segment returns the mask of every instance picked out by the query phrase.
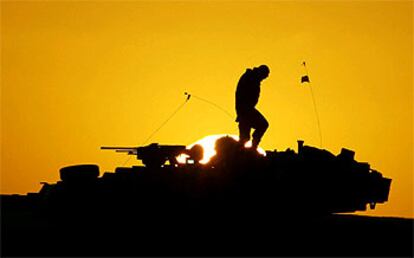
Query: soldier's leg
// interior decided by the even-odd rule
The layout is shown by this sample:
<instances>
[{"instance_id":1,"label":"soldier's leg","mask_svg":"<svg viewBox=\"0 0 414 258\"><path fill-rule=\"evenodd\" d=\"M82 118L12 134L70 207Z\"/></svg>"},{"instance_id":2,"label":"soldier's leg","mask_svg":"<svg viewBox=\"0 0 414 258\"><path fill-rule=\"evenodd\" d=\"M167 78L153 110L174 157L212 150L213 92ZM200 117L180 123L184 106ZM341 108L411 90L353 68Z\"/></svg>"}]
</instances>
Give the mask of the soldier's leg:
<instances>
[{"instance_id":1,"label":"soldier's leg","mask_svg":"<svg viewBox=\"0 0 414 258\"><path fill-rule=\"evenodd\" d=\"M255 130L252 136L253 136L252 145L253 148L257 148L265 132L269 126L269 124L265 118L259 111L255 110L255 112L253 112L252 118L253 128L255 128Z\"/></svg>"},{"instance_id":2,"label":"soldier's leg","mask_svg":"<svg viewBox=\"0 0 414 258\"><path fill-rule=\"evenodd\" d=\"M240 120L239 123L238 128L239 126L239 141L242 146L244 146L250 139L250 134L251 128L248 122L244 120Z\"/></svg>"}]
</instances>

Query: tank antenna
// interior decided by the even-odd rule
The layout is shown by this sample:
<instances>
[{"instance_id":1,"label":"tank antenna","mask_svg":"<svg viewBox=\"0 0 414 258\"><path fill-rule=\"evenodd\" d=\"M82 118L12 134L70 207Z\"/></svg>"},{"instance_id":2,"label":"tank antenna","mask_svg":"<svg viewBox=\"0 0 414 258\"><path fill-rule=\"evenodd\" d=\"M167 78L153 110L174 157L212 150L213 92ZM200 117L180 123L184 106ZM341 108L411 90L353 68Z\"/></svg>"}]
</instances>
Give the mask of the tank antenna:
<instances>
[{"instance_id":1,"label":"tank antenna","mask_svg":"<svg viewBox=\"0 0 414 258\"><path fill-rule=\"evenodd\" d=\"M174 111L157 129L152 132L149 136L141 145L145 144L160 130L180 111L191 98L192 97L199 100L209 104L215 107L223 112L233 120L233 116L228 111L217 104L213 102L208 100L189 93L190 92L183 92L186 97L184 102L177 107ZM124 166L130 160L131 156L129 156L125 162L121 165Z\"/></svg>"},{"instance_id":2,"label":"tank antenna","mask_svg":"<svg viewBox=\"0 0 414 258\"><path fill-rule=\"evenodd\" d=\"M227 111L227 110L215 103L206 99L202 98L192 94L190 94L187 92L185 92L185 95L192 96L194 98L209 104L215 107L220 110L228 116L233 120L233 117L230 112Z\"/></svg>"},{"instance_id":3,"label":"tank antenna","mask_svg":"<svg viewBox=\"0 0 414 258\"><path fill-rule=\"evenodd\" d=\"M171 120L185 105L189 100L191 96L185 93L186 97L187 96L184 102L178 106L164 122L155 130L153 132L142 144L142 145L148 142L155 134Z\"/></svg>"},{"instance_id":4,"label":"tank antenna","mask_svg":"<svg viewBox=\"0 0 414 258\"><path fill-rule=\"evenodd\" d=\"M162 124L150 134L148 138L143 142L140 144L143 145L145 144L159 131L181 110L190 99L191 97L191 95L186 92L185 93L186 97L187 96L184 102L180 104ZM129 156L125 162L121 165L124 166L130 160L132 156Z\"/></svg>"},{"instance_id":5,"label":"tank antenna","mask_svg":"<svg viewBox=\"0 0 414 258\"><path fill-rule=\"evenodd\" d=\"M301 83L305 83L305 82L309 84L309 87L310 89L313 102L314 109L317 122L318 130L319 134L320 146L322 149L322 134L320 124L319 113L318 115L317 107L313 91L311 83L309 77L308 72L305 61L304 60L302 64L304 67L305 71L305 75L301 77Z\"/></svg>"}]
</instances>

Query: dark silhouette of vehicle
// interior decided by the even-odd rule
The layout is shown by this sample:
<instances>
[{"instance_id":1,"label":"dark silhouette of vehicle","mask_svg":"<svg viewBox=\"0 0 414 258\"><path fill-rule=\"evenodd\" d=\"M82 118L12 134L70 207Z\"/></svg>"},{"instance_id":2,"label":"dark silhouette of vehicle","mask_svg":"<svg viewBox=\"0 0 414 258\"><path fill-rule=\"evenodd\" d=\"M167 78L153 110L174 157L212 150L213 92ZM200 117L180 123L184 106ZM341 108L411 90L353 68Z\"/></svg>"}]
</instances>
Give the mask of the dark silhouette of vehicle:
<instances>
[{"instance_id":1,"label":"dark silhouette of vehicle","mask_svg":"<svg viewBox=\"0 0 414 258\"><path fill-rule=\"evenodd\" d=\"M65 167L60 170L61 181L54 184L45 183L38 195L43 207L54 210L76 210L80 208L95 210L105 209L114 205L120 210L126 210L138 213L142 210L158 213L173 207L183 213L190 211L202 214L218 209L232 212L244 210L254 210L269 214L290 213L301 211L318 214L364 211L368 204L372 210L377 203L387 202L390 189L391 179L385 178L377 171L372 169L368 163L354 161L354 151L343 149L337 156L325 150L303 145L303 141L298 141L298 149L297 153L290 149L283 151L267 151L265 157L250 149L240 148L236 141L230 137L224 137L216 141L216 155L205 165L199 163L202 157L202 150L200 146L196 146L189 150L180 145L166 145L152 144L142 147L102 147L102 149L109 149L134 155L143 162L144 166L122 167L115 168L115 173L105 172L101 177L98 165L78 165ZM186 162L182 164L177 162L176 157L183 153L187 154Z\"/></svg>"},{"instance_id":2,"label":"dark silhouette of vehicle","mask_svg":"<svg viewBox=\"0 0 414 258\"><path fill-rule=\"evenodd\" d=\"M356 161L352 150L343 149L337 156L325 150L305 145L298 140L298 150L266 151L266 157L249 148L242 148L232 137L223 137L216 141L216 153L207 164L200 164L204 154L200 146L196 145L189 149L181 145L164 145L154 144L138 147L102 147L136 156L144 165L128 167L117 167L114 172L100 173L99 165L83 164L60 168L60 180L55 183L44 183L39 192L25 195L2 195L2 251L4 255L17 256L184 256L252 256L264 255L269 256L395 256L412 254L412 220L348 215L335 213L361 211L387 201L390 189L391 179L385 178L366 163ZM176 158L178 154L185 154L187 160L178 162Z\"/></svg>"}]
</instances>

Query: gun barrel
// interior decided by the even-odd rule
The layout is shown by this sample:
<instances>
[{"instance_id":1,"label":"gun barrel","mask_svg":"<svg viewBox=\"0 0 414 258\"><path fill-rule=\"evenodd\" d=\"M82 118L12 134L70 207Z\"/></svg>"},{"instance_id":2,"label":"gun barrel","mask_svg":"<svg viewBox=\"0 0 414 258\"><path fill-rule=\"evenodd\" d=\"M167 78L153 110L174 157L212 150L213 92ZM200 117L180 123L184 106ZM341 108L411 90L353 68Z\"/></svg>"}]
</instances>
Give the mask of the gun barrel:
<instances>
[{"instance_id":1,"label":"gun barrel","mask_svg":"<svg viewBox=\"0 0 414 258\"><path fill-rule=\"evenodd\" d=\"M137 159L142 161L144 165L149 166L160 166L164 164L168 160L174 164L174 158L180 154L186 152L186 146L182 145L160 145L157 143L153 143L147 146L135 147L124 147L102 146L101 149L104 150L112 150L118 153L125 153L129 155L136 155Z\"/></svg>"},{"instance_id":2,"label":"gun barrel","mask_svg":"<svg viewBox=\"0 0 414 258\"><path fill-rule=\"evenodd\" d=\"M137 147L114 147L102 146L101 149L104 150L114 150L116 152L121 153L125 153L129 155L137 155L138 149Z\"/></svg>"},{"instance_id":3,"label":"gun barrel","mask_svg":"<svg viewBox=\"0 0 414 258\"><path fill-rule=\"evenodd\" d=\"M131 153L135 153L138 151L135 149L116 149L115 152L117 152L124 153L122 152Z\"/></svg>"},{"instance_id":4,"label":"gun barrel","mask_svg":"<svg viewBox=\"0 0 414 258\"><path fill-rule=\"evenodd\" d=\"M127 150L138 149L135 147L112 147L102 146L104 147L100 147L100 149L107 150Z\"/></svg>"}]
</instances>

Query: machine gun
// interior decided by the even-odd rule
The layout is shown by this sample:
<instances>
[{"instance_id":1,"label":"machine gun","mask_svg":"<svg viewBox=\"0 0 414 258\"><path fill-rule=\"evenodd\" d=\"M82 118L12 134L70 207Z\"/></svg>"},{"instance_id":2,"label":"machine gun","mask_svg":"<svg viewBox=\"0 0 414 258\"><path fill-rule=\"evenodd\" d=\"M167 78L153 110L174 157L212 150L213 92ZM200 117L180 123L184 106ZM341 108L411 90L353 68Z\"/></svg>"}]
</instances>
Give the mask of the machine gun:
<instances>
[{"instance_id":1,"label":"machine gun","mask_svg":"<svg viewBox=\"0 0 414 258\"><path fill-rule=\"evenodd\" d=\"M177 165L177 159L175 158L181 154L185 154L193 157L200 156L198 153L195 153L195 149L193 148L189 150L183 145L160 145L157 143L153 143L147 146L139 147L101 147L101 149L106 150L114 150L117 152L123 152L129 155L136 155L138 160L142 160L143 164L148 167L161 167L168 160L171 165Z\"/></svg>"}]
</instances>

